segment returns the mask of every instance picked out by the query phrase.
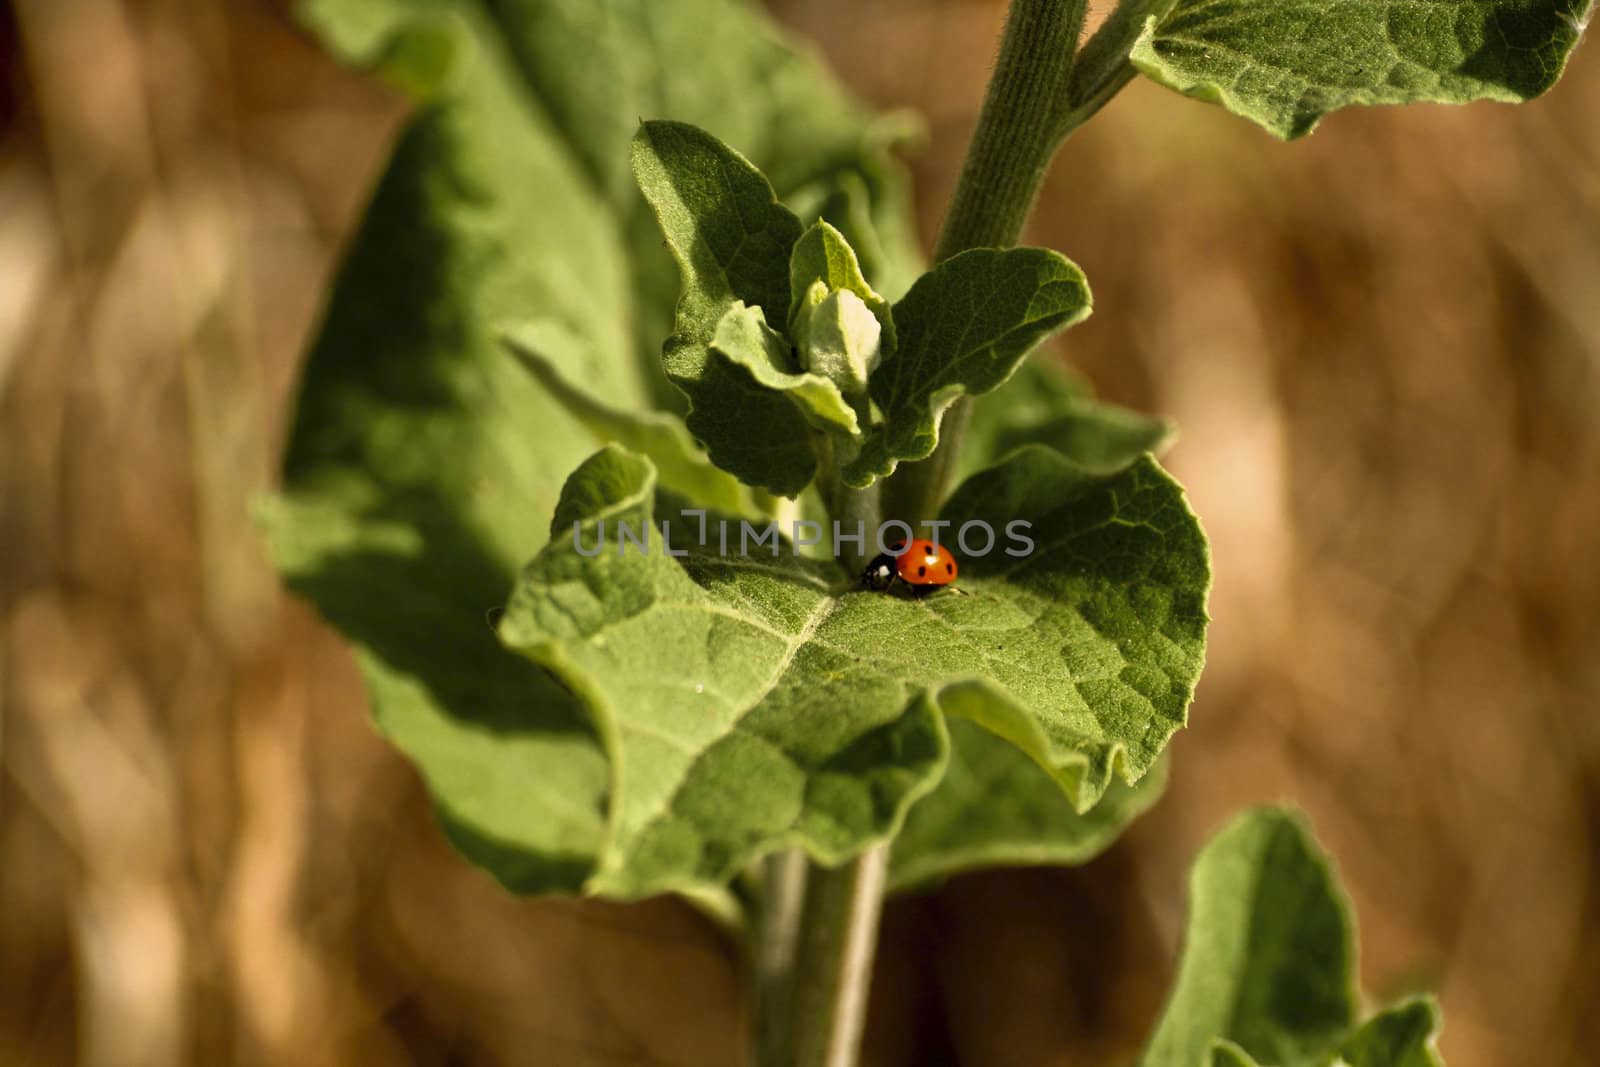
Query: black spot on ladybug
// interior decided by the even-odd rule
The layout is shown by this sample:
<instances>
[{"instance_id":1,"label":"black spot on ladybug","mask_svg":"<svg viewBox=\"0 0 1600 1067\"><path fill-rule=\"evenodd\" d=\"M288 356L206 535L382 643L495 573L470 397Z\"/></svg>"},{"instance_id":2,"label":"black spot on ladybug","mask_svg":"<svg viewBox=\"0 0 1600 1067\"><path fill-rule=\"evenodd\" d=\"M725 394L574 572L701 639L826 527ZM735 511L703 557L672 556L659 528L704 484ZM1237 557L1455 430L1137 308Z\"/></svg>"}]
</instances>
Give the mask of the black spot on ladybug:
<instances>
[{"instance_id":1,"label":"black spot on ladybug","mask_svg":"<svg viewBox=\"0 0 1600 1067\"><path fill-rule=\"evenodd\" d=\"M918 576L922 577L926 576L927 570L927 566L919 566L918 571Z\"/></svg>"},{"instance_id":2,"label":"black spot on ladybug","mask_svg":"<svg viewBox=\"0 0 1600 1067\"><path fill-rule=\"evenodd\" d=\"M946 569L947 573L954 574L954 566L950 563L946 563Z\"/></svg>"}]
</instances>

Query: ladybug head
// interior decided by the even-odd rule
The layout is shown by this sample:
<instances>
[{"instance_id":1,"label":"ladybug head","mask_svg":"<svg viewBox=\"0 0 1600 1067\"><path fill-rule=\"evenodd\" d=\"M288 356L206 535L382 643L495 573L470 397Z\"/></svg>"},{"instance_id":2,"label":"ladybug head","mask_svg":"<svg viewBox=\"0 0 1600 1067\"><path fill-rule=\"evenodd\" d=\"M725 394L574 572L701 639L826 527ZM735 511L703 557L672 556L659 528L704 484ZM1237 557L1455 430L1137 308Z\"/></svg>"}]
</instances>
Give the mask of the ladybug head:
<instances>
[{"instance_id":1,"label":"ladybug head","mask_svg":"<svg viewBox=\"0 0 1600 1067\"><path fill-rule=\"evenodd\" d=\"M871 561L863 572L861 578L862 586L870 591L882 592L890 587L896 575L893 557L885 555L878 557Z\"/></svg>"}]
</instances>

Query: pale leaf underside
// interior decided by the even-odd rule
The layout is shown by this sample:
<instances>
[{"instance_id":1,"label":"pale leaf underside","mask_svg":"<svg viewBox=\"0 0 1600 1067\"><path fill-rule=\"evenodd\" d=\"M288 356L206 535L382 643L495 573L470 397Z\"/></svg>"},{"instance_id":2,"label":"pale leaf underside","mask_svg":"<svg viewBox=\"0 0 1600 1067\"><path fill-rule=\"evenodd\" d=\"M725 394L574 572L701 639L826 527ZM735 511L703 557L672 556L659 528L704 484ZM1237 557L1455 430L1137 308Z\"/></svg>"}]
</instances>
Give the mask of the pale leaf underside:
<instances>
[{"instance_id":1,"label":"pale leaf underside","mask_svg":"<svg viewBox=\"0 0 1600 1067\"><path fill-rule=\"evenodd\" d=\"M1540 95L1557 82L1588 18L1592 0L1181 0L1159 20L1151 16L1131 52L1131 61L1145 74L1168 87L1216 103L1286 139L1308 134L1325 114L1348 106L1487 100L1518 102Z\"/></svg>"}]
</instances>

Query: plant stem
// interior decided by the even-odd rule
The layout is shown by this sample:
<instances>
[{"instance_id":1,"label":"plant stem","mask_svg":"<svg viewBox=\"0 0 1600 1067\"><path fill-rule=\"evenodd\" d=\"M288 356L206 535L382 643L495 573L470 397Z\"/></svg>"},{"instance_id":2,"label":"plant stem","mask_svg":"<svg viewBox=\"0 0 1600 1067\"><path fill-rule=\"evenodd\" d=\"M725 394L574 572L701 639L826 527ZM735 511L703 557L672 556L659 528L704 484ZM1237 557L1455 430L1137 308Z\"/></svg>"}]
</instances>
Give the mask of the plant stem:
<instances>
[{"instance_id":1,"label":"plant stem","mask_svg":"<svg viewBox=\"0 0 1600 1067\"><path fill-rule=\"evenodd\" d=\"M888 845L878 845L837 869L813 868L810 875L793 982L793 1067L855 1067L863 1029L887 865Z\"/></svg>"},{"instance_id":2,"label":"plant stem","mask_svg":"<svg viewBox=\"0 0 1600 1067\"><path fill-rule=\"evenodd\" d=\"M787 849L768 856L762 862L762 871L758 939L754 955L756 977L754 1019L755 1062L763 1067L775 1067L789 1063L793 968L798 942L808 869L806 857L800 849Z\"/></svg>"},{"instance_id":3,"label":"plant stem","mask_svg":"<svg viewBox=\"0 0 1600 1067\"><path fill-rule=\"evenodd\" d=\"M1088 105L1071 97L1073 67L1087 0L1012 0L997 63L935 252L936 263L970 248L1015 245L1056 150L1067 133L1114 94L1114 87ZM764 989L767 1004L786 987L791 1001L787 1030L793 1053L787 1057L781 1044L759 1043L762 1067L855 1067L864 1020L889 850L881 844L835 870L812 866L805 878L805 901L789 974L781 975L782 947L765 941L786 937L775 914L770 934L764 912L760 981L768 982L767 961L773 961L774 972ZM853 490L841 485L831 443L826 445L817 483L832 517L851 532L860 521L868 542L840 562L858 571L870 557L877 528L885 512L913 523L934 513L949 479L970 412L964 399L945 413L940 444L928 461L906 465L885 489ZM795 877L769 860L767 880ZM758 1018L758 1042L769 1032ZM781 906L771 891L769 911Z\"/></svg>"},{"instance_id":4,"label":"plant stem","mask_svg":"<svg viewBox=\"0 0 1600 1067\"><path fill-rule=\"evenodd\" d=\"M864 538L859 546L853 541L848 542L850 549L839 554L839 562L851 576L859 574L869 559L876 554L875 546L878 527L882 519L881 486L877 482L865 489L853 489L843 484L837 470L842 464L832 441L826 438L822 440L817 486L832 519L840 524L842 533L853 536L859 526Z\"/></svg>"},{"instance_id":5,"label":"plant stem","mask_svg":"<svg viewBox=\"0 0 1600 1067\"><path fill-rule=\"evenodd\" d=\"M1073 62L1085 15L1086 0L1012 0L995 67L961 173L934 252L935 263L970 248L1015 245L1030 212L1053 155L1065 133L1060 126L1069 109Z\"/></svg>"},{"instance_id":6,"label":"plant stem","mask_svg":"<svg viewBox=\"0 0 1600 1067\"><path fill-rule=\"evenodd\" d=\"M761 907L754 958L756 984L753 1043L756 1063L763 1067L854 1067L865 1012L887 854L886 846L878 846L835 871L810 864L798 849L770 855L763 863ZM831 516L850 535L859 527L864 539L839 556L841 564L850 574L859 574L874 551L880 518L879 485L857 490L844 485L837 472L841 462L830 439L820 437L818 489Z\"/></svg>"},{"instance_id":7,"label":"plant stem","mask_svg":"<svg viewBox=\"0 0 1600 1067\"><path fill-rule=\"evenodd\" d=\"M1086 0L1012 0L996 64L953 198L934 250L935 263L975 247L1008 247L1017 243L1055 152L1070 129L1069 118L1076 118L1071 93L1074 59L1085 16ZM891 481L885 512L914 524L935 514L953 474L970 411L970 400L962 398L945 411L938 447L926 460L904 465Z\"/></svg>"}]
</instances>

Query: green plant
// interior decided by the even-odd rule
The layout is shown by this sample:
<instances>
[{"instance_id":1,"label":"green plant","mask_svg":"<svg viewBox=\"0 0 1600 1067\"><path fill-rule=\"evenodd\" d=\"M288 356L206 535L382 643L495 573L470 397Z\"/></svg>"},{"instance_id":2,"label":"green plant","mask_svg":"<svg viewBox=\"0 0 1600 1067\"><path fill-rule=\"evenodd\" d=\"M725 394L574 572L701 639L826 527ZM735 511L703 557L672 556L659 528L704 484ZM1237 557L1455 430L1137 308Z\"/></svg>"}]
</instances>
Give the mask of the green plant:
<instances>
[{"instance_id":1,"label":"green plant","mask_svg":"<svg viewBox=\"0 0 1600 1067\"><path fill-rule=\"evenodd\" d=\"M421 769L454 844L513 890L632 897L676 891L750 939L759 1063L852 1063L881 897L982 865L1085 862L1160 796L1165 743L1182 724L1203 660L1209 568L1204 537L1179 488L1153 457L1169 435L1166 423L1107 405L1028 352L1090 312L1088 282L1054 251L1013 248L1055 149L1138 73L1223 106L1284 138L1306 134L1324 113L1352 104L1530 98L1554 83L1589 14L1577 0L1390 3L1275 0L1124 0L1085 42L1082 0L1015 0L987 100L929 271L906 224L904 179L891 153L908 124L866 113L745 5L729 0L309 0L304 17L339 55L385 72L420 100L345 262L306 372L281 492L264 510L279 568L355 644L380 727ZM1144 1063L1429 1064L1437 1020L1430 1002L1412 1001L1357 1021L1349 913L1327 865L1293 817L1263 810L1225 830L1196 863L1184 965ZM961 595L912 600L857 589L863 543L834 554L803 545L807 529L936 517L952 525L1029 523L1036 552L964 558ZM743 554L714 550L693 524L778 520L795 536ZM649 552L628 552L619 525L660 531ZM507 604L494 630L484 609Z\"/></svg>"}]
</instances>

